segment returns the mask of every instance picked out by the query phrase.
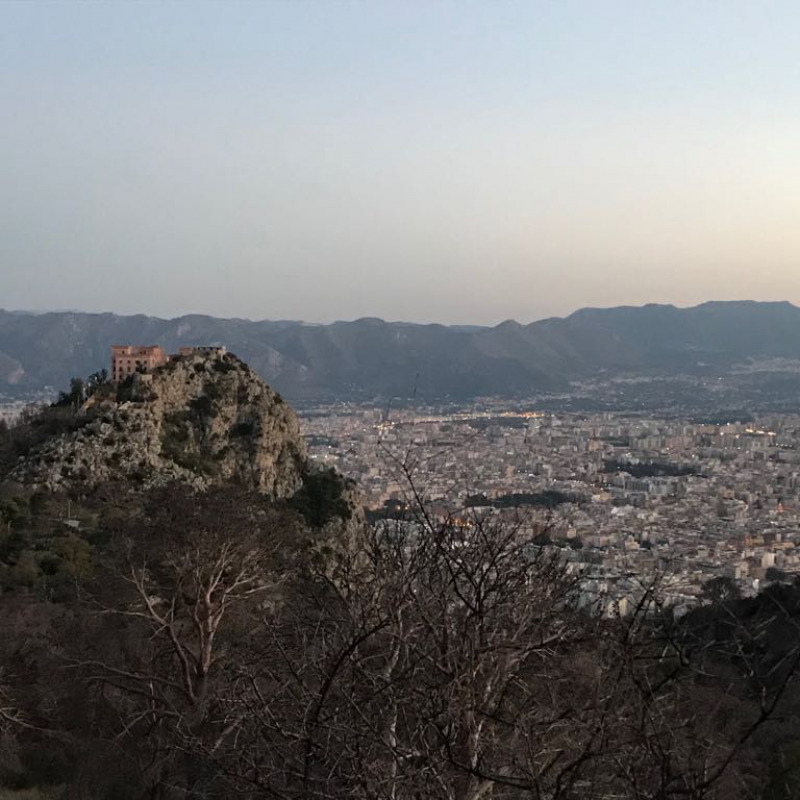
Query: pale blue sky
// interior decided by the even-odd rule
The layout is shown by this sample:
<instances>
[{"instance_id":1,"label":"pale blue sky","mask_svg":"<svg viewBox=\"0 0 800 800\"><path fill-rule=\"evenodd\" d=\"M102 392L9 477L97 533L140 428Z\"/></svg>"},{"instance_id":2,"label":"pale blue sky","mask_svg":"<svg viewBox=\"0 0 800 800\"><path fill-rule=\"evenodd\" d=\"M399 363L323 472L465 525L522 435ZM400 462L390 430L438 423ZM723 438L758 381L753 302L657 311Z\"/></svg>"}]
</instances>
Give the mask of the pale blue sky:
<instances>
[{"instance_id":1,"label":"pale blue sky","mask_svg":"<svg viewBox=\"0 0 800 800\"><path fill-rule=\"evenodd\" d=\"M171 316L186 313L323 321L369 316L424 321L491 323L512 317L524 322L586 306L740 298L800 300L800 4L793 2L632 1L538 2L170 2L5 2L0 9L0 308L73 308Z\"/></svg>"}]
</instances>

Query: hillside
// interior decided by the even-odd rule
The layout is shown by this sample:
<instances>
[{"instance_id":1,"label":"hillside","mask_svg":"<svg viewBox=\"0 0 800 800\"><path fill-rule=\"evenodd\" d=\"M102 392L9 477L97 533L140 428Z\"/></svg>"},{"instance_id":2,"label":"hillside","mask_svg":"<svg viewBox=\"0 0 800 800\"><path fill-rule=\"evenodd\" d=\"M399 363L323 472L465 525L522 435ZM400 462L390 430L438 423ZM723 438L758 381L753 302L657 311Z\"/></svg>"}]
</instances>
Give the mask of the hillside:
<instances>
[{"instance_id":1,"label":"hillside","mask_svg":"<svg viewBox=\"0 0 800 800\"><path fill-rule=\"evenodd\" d=\"M176 480L202 489L219 482L229 482L279 498L289 497L299 489L308 466L296 416L289 406L244 364L231 354L197 354L178 357L150 374L134 374L118 386L103 384L77 412L56 408L42 410L42 419L31 423L49 424L55 430L40 442L35 441L6 477L11 481L53 490L118 481L146 487L165 484Z\"/></svg>"},{"instance_id":2,"label":"hillside","mask_svg":"<svg viewBox=\"0 0 800 800\"><path fill-rule=\"evenodd\" d=\"M738 601L727 579L712 579L697 611L681 617L662 604L660 577L643 575L628 616L607 612L607 596L588 606L581 601L583 576L562 549L516 515L476 513L438 520L416 491L404 518L366 526L354 486L333 471L310 467L293 410L242 361L220 349L182 355L147 374L134 373L117 385L96 378L87 387L76 381L53 405L25 413L15 425L0 428L0 798L17 800L175 800L193 797L255 800L362 797L404 800L553 798L674 798L791 800L800 781L795 754L798 703L800 588L787 582L757 597ZM519 333L510 322L499 331L512 342ZM28 444L10 460L7 448Z\"/></svg>"},{"instance_id":3,"label":"hillside","mask_svg":"<svg viewBox=\"0 0 800 800\"><path fill-rule=\"evenodd\" d=\"M599 375L622 374L668 375L729 370L732 365L765 358L800 359L800 309L787 302L763 303L744 301L706 303L686 310L666 305L580 310L565 318L553 318L524 325L511 321L490 328L399 323L369 318L327 325L217 318L195 315L166 320L152 317L73 313L28 314L0 312L0 393L15 397L67 383L71 376L88 374L107 363L109 345L116 343L158 343L172 352L185 345L220 343L240 356L292 403L329 397L351 399L379 396L434 398L563 390L572 381Z\"/></svg>"}]
</instances>

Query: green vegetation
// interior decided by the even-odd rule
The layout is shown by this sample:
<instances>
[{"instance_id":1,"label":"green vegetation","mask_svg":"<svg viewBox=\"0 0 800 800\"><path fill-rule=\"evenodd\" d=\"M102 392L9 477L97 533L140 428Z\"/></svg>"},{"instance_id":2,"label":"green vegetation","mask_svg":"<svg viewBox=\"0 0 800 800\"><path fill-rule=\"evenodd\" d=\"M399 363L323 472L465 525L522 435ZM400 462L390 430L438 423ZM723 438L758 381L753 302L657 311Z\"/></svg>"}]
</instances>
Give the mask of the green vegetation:
<instances>
[{"instance_id":1,"label":"green vegetation","mask_svg":"<svg viewBox=\"0 0 800 800\"><path fill-rule=\"evenodd\" d=\"M217 358L213 361L212 366L213 370L217 372L224 373L235 371L241 366L229 358L220 357L222 358Z\"/></svg>"},{"instance_id":2,"label":"green vegetation","mask_svg":"<svg viewBox=\"0 0 800 800\"><path fill-rule=\"evenodd\" d=\"M250 421L243 421L236 424L231 428L230 435L235 438L240 437L244 438L251 437L256 432L256 427L254 423Z\"/></svg>"},{"instance_id":3,"label":"green vegetation","mask_svg":"<svg viewBox=\"0 0 800 800\"><path fill-rule=\"evenodd\" d=\"M636 478L657 477L674 477L692 475L698 475L698 470L690 465L680 466L664 462L632 463L614 460L604 460L604 473L625 472Z\"/></svg>"},{"instance_id":4,"label":"green vegetation","mask_svg":"<svg viewBox=\"0 0 800 800\"><path fill-rule=\"evenodd\" d=\"M209 395L203 394L190 401L188 409L171 412L165 416L162 426L161 437L161 452L164 457L173 461L178 465L197 474L212 477L219 475L219 466L206 441L206 425L218 412L214 401ZM200 436L195 435L199 430Z\"/></svg>"},{"instance_id":5,"label":"green vegetation","mask_svg":"<svg viewBox=\"0 0 800 800\"><path fill-rule=\"evenodd\" d=\"M190 429L186 422L183 412L176 412L173 416L173 421L163 427L161 442L161 453L163 457L171 460L176 464L199 475L213 477L219 475L219 466L213 454L201 443L196 442L190 434Z\"/></svg>"},{"instance_id":6,"label":"green vegetation","mask_svg":"<svg viewBox=\"0 0 800 800\"><path fill-rule=\"evenodd\" d=\"M528 506L551 508L567 503L577 503L581 501L579 497L555 490L546 490L541 492L529 493L515 493L504 495L491 499L482 494L470 495L465 499L465 507L514 508Z\"/></svg>"},{"instance_id":7,"label":"green vegetation","mask_svg":"<svg viewBox=\"0 0 800 800\"><path fill-rule=\"evenodd\" d=\"M182 453L190 439L189 427L191 419L189 412L183 411L175 411L167 414L163 419L161 433L161 440L162 454L168 458L174 459Z\"/></svg>"},{"instance_id":8,"label":"green vegetation","mask_svg":"<svg viewBox=\"0 0 800 800\"><path fill-rule=\"evenodd\" d=\"M312 527L321 528L336 517L346 521L351 518L352 511L346 495L348 487L347 481L334 469L327 468L306 473L301 489L290 499L290 506L299 512Z\"/></svg>"},{"instance_id":9,"label":"green vegetation","mask_svg":"<svg viewBox=\"0 0 800 800\"><path fill-rule=\"evenodd\" d=\"M89 415L79 416L71 404L55 404L50 406L26 409L13 426L0 426L0 480L12 470L19 460L26 457L47 441L58 436L74 432L90 421Z\"/></svg>"},{"instance_id":10,"label":"green vegetation","mask_svg":"<svg viewBox=\"0 0 800 800\"><path fill-rule=\"evenodd\" d=\"M25 458L47 441L55 437L74 432L92 421L96 414L95 410L81 411L81 407L87 399L96 395L101 398L109 395L113 388L104 369L94 373L85 381L79 378L71 378L69 391L60 393L57 400L48 406L28 407L12 426L0 420L0 481L12 470L19 460Z\"/></svg>"},{"instance_id":11,"label":"green vegetation","mask_svg":"<svg viewBox=\"0 0 800 800\"><path fill-rule=\"evenodd\" d=\"M83 507L64 496L27 492L9 485L1 485L0 490L0 593L19 588L34 590L37 595L58 602L75 597L77 585L91 576L94 564L93 545L97 531L97 515L89 507Z\"/></svg>"},{"instance_id":12,"label":"green vegetation","mask_svg":"<svg viewBox=\"0 0 800 800\"><path fill-rule=\"evenodd\" d=\"M218 414L213 398L205 394L193 398L189 403L189 406L196 416L199 421L205 421L213 418Z\"/></svg>"}]
</instances>

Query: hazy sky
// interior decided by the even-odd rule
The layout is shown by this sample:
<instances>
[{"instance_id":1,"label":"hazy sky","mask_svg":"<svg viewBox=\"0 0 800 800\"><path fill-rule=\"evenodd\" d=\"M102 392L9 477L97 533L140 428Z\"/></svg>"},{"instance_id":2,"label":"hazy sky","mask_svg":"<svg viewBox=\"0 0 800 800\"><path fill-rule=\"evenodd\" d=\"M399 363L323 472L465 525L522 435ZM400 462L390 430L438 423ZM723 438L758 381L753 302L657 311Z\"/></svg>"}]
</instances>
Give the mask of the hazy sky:
<instances>
[{"instance_id":1,"label":"hazy sky","mask_svg":"<svg viewBox=\"0 0 800 800\"><path fill-rule=\"evenodd\" d=\"M491 323L510 318L526 321L587 306L743 298L800 300L800 2L720 0L484 2L172 2L5 2L0 10L0 307L234 316L322 321L368 316L423 321Z\"/></svg>"}]
</instances>

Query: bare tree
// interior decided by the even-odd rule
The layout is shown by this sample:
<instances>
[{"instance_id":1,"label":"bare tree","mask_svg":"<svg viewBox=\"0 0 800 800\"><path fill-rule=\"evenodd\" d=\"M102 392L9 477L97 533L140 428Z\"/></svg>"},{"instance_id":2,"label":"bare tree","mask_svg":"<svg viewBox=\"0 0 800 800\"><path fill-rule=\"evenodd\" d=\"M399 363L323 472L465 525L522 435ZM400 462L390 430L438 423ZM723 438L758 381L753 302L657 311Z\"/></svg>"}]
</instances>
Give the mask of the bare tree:
<instances>
[{"instance_id":1,"label":"bare tree","mask_svg":"<svg viewBox=\"0 0 800 800\"><path fill-rule=\"evenodd\" d=\"M557 549L535 547L515 525L483 517L434 523L422 513L414 523L375 528L359 550L338 556L335 568L303 576L291 589L291 602L262 619L264 636L255 640L255 655L238 671L230 697L240 709L235 747L204 754L239 787L262 797L478 800L482 798L698 798L748 796L734 762L743 760L751 736L772 714L796 667L794 649L780 680L757 701L725 662L728 654L714 642L695 652L685 634L679 635L659 610L658 580L645 584L632 614L624 619L607 619L576 610L578 579L568 573Z\"/></svg>"},{"instance_id":2,"label":"bare tree","mask_svg":"<svg viewBox=\"0 0 800 800\"><path fill-rule=\"evenodd\" d=\"M631 615L614 619L579 609L580 576L570 572L560 549L538 544L522 520L478 513L435 521L421 502L410 519L373 527L323 556L301 532L258 502L222 495L201 501L188 495L173 496L127 527L130 543L120 555L124 568L113 597L98 595L98 630L113 634L116 645L101 657L79 659L80 674L113 708L108 736L131 743L152 797L359 798L366 800L511 800L612 800L746 798L753 785L745 769L753 736L773 715L797 672L800 649L795 641L772 663L754 643L763 632L738 620L727 606L728 625L722 638L673 619L660 607L658 579L644 581ZM795 630L792 613L775 600L774 609Z\"/></svg>"},{"instance_id":3,"label":"bare tree","mask_svg":"<svg viewBox=\"0 0 800 800\"><path fill-rule=\"evenodd\" d=\"M72 657L72 665L85 683L96 686L115 710L114 740L129 742L142 753L140 770L154 797L182 796L198 779L194 766L186 767L194 750L214 749L237 727L220 689L248 646L263 609L276 600L281 586L281 554L286 552L286 519L262 499L232 490L196 495L188 490L174 487L155 496L143 516L124 521L116 532L119 554L112 567L98 578L90 603L95 612L87 649ZM95 644L111 636L114 645L103 649Z\"/></svg>"}]
</instances>

